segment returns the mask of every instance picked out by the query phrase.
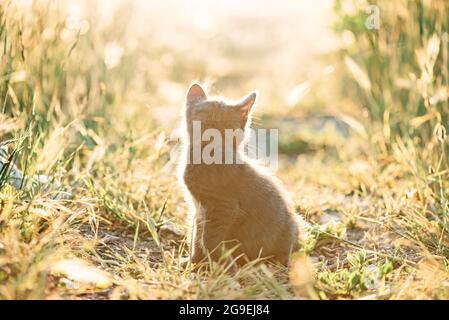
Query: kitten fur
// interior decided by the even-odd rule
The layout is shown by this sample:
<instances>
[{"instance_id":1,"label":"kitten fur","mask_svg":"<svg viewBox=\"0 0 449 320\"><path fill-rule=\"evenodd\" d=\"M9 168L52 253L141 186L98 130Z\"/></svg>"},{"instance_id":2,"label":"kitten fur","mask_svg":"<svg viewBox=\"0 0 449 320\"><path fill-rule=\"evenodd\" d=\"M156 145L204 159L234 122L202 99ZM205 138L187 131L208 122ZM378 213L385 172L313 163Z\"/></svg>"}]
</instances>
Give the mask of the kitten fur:
<instances>
[{"instance_id":1,"label":"kitten fur","mask_svg":"<svg viewBox=\"0 0 449 320\"><path fill-rule=\"evenodd\" d=\"M240 102L231 103L220 100L209 100L201 86L193 83L188 91L182 115L184 153L179 169L179 178L194 214L191 255L191 262L198 263L205 260L209 256L216 261L220 258L223 249L234 249L232 257L240 257L237 262L242 263L262 257L267 257L287 265L290 253L298 249L298 241L306 235L307 223L295 213L279 180L263 168L244 156L240 149L243 139L237 139L232 151L243 164L195 164L186 160L192 156L194 145L205 144L201 141L193 141L192 126L193 121L201 121L202 131L211 128L218 129L224 138L224 129L242 129L247 133L257 93L251 94Z\"/></svg>"}]
</instances>

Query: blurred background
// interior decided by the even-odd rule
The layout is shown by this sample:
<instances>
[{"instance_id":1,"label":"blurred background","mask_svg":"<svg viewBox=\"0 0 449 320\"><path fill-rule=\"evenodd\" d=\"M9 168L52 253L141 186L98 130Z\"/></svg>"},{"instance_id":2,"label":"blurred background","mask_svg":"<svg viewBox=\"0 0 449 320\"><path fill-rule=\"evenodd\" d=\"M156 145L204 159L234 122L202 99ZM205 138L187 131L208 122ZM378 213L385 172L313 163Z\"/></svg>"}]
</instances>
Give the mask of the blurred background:
<instances>
[{"instance_id":1,"label":"blurred background","mask_svg":"<svg viewBox=\"0 0 449 320\"><path fill-rule=\"evenodd\" d=\"M211 94L222 95L231 99L238 99L256 88L260 93L257 117L274 113L281 115L321 113L337 107L338 101L332 101L331 75L335 68L330 61L322 58L339 47L340 39L332 33L331 26L334 21L331 0L313 4L308 1L286 1L281 5L268 2L246 1L242 4L237 1L166 1L162 3L157 1L3 1L3 7L18 20L8 22L18 24L11 27L22 33L21 44L15 42L15 50L24 50L25 60L14 59L15 90L24 90L36 80L40 93L50 101L57 91L65 101L71 100L71 104L61 103L59 118L72 119L70 113L101 113L117 106L124 117L132 118L137 129L139 124L146 126L152 120L163 126L172 126L178 121L179 113L188 84L195 80L207 85ZM54 107L49 101L35 105L34 112L45 113ZM143 117L133 118L137 112Z\"/></svg>"}]
</instances>

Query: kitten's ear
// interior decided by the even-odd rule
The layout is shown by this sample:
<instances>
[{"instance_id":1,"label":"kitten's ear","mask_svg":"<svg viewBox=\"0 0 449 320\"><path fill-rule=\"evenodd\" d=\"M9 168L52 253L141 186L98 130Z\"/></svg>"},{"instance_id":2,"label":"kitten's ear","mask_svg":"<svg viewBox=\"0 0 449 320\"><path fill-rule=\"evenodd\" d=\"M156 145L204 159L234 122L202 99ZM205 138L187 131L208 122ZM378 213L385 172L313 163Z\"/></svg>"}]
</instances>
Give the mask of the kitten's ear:
<instances>
[{"instance_id":1,"label":"kitten's ear","mask_svg":"<svg viewBox=\"0 0 449 320\"><path fill-rule=\"evenodd\" d=\"M254 105L257 96L256 92L253 92L245 98L240 102L238 103L236 107L241 111L243 116L246 118L248 117L251 110Z\"/></svg>"},{"instance_id":2,"label":"kitten's ear","mask_svg":"<svg viewBox=\"0 0 449 320\"><path fill-rule=\"evenodd\" d=\"M187 103L202 101L207 99L207 97L203 89L199 84L195 83L193 83L190 87L188 91L186 101L187 99Z\"/></svg>"}]
</instances>

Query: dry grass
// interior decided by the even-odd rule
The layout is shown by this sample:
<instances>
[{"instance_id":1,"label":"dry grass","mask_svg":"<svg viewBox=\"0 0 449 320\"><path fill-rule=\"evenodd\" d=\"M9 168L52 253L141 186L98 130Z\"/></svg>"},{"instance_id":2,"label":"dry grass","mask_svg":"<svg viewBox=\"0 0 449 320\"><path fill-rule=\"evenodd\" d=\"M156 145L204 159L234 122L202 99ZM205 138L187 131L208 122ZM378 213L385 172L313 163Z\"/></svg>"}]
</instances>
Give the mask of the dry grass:
<instances>
[{"instance_id":1,"label":"dry grass","mask_svg":"<svg viewBox=\"0 0 449 320\"><path fill-rule=\"evenodd\" d=\"M380 1L384 31L370 32L362 28L365 2L337 1L336 35L342 35L343 42L327 33L322 25L315 25L322 39L304 50L316 37L299 30L302 7L286 1L286 8L268 8L255 15L250 6L241 8L242 17L216 7L211 20L193 16L184 21L166 7L151 4L147 11L156 12L143 28L139 22L146 11L120 2L108 18L101 2L91 2L90 11L66 6L63 1L34 0L30 7L24 2L0 0L0 140L8 143L9 159L24 171L25 179L18 189L8 184L5 168L0 174L0 299L215 299L304 298L319 299L356 298L379 299L447 299L449 295L448 173L447 142L443 128L447 127L448 55L447 5L442 1ZM301 252L294 254L291 270L265 263L251 264L237 270L227 259L199 273L181 266L190 249L187 209L174 174L176 163L169 155L177 143L169 137L176 126L185 88L193 78L209 82L211 91L237 99L256 87L262 93L255 124L280 129L280 175L301 213L315 225ZM41 186L32 179L37 174L49 175L50 182Z\"/></svg>"}]
</instances>

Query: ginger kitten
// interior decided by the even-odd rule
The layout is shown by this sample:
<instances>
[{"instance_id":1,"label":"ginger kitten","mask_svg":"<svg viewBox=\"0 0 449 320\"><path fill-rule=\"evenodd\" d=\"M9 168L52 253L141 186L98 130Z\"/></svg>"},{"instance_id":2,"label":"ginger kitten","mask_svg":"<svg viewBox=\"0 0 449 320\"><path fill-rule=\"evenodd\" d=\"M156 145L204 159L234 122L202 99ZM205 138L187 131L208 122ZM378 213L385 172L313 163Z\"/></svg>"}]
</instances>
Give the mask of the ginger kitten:
<instances>
[{"instance_id":1,"label":"ginger kitten","mask_svg":"<svg viewBox=\"0 0 449 320\"><path fill-rule=\"evenodd\" d=\"M287 198L280 181L245 157L240 149L244 138L243 134L237 134L231 146L225 143L226 130L232 129L242 133L247 132L251 119L251 115L256 98L256 93L251 94L240 102L232 104L224 101L209 99L200 85L192 84L187 94L185 107L183 111L184 141L184 159L180 166L180 179L188 199L194 212L194 227L192 237L191 259L194 264L205 260L208 255L215 261L220 258L222 246L227 249L234 248L233 257L240 257L239 263L263 257L269 257L287 265L290 252L298 250L298 240L305 235L307 224L301 217L295 214ZM196 124L198 130L198 123L201 124L201 134L210 129L220 132L223 140L218 145L222 152L217 152L217 148L210 153L214 160L223 160L211 163L210 159L198 159L198 147L205 148L209 141L203 142L200 135L194 133Z\"/></svg>"}]
</instances>

